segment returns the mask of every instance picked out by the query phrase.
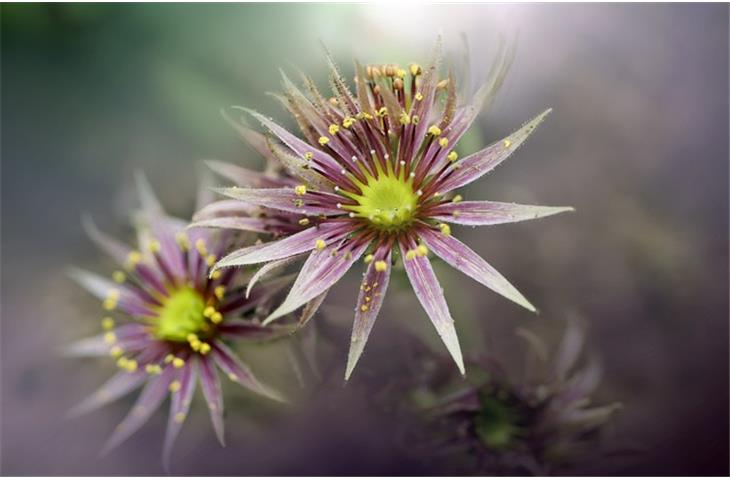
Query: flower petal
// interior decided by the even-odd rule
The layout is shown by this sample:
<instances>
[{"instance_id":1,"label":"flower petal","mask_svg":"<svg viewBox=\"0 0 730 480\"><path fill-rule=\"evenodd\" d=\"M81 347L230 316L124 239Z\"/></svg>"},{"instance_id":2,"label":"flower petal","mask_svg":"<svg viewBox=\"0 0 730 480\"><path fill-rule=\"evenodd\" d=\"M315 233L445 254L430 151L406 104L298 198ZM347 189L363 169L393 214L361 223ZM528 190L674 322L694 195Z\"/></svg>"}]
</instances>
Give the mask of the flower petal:
<instances>
[{"instance_id":1,"label":"flower petal","mask_svg":"<svg viewBox=\"0 0 730 480\"><path fill-rule=\"evenodd\" d=\"M429 260L426 256L417 256L411 260L404 260L404 266L415 293L421 304L458 367L463 376L465 372L463 359L454 325L454 321L450 313L439 282L434 273ZM415 242L401 239L400 246L402 258L406 259L406 253L416 247Z\"/></svg>"},{"instance_id":2,"label":"flower petal","mask_svg":"<svg viewBox=\"0 0 730 480\"><path fill-rule=\"evenodd\" d=\"M292 327L277 325L269 325L265 326L255 322L241 320L227 321L218 326L218 330L224 337L232 337L239 340L262 341L269 341L291 335L294 330Z\"/></svg>"},{"instance_id":3,"label":"flower petal","mask_svg":"<svg viewBox=\"0 0 730 480\"><path fill-rule=\"evenodd\" d=\"M458 270L501 295L531 311L536 312L535 307L513 286L498 272L482 258L467 246L452 236L424 228L419 231L419 235L426 245L439 257Z\"/></svg>"},{"instance_id":4,"label":"flower petal","mask_svg":"<svg viewBox=\"0 0 730 480\"><path fill-rule=\"evenodd\" d=\"M389 245L384 245L376 250L372 260L368 265L360 290L355 311L355 316L351 336L351 342L349 351L345 376L345 380L349 379L362 353L380 309L389 283L391 267L391 250ZM375 266L377 261L384 261L388 267L383 271L378 271Z\"/></svg>"},{"instance_id":5,"label":"flower petal","mask_svg":"<svg viewBox=\"0 0 730 480\"><path fill-rule=\"evenodd\" d=\"M363 241L358 244L351 240L340 248L327 247L321 250L315 250L310 254L286 299L263 323L266 324L295 310L327 290L347 272L354 262L358 260L368 246L368 242ZM336 255L332 255L336 251Z\"/></svg>"},{"instance_id":6,"label":"flower petal","mask_svg":"<svg viewBox=\"0 0 730 480\"><path fill-rule=\"evenodd\" d=\"M68 413L68 417L76 417L93 411L118 399L136 389L143 384L147 377L145 373L141 371L130 372L118 372L103 384L97 391L75 406Z\"/></svg>"},{"instance_id":7,"label":"flower petal","mask_svg":"<svg viewBox=\"0 0 730 480\"><path fill-rule=\"evenodd\" d=\"M129 413L116 428L114 432L102 450L102 455L106 454L123 442L128 438L142 426L162 403L167 395L169 386L173 377L173 367L168 366L158 376L150 377L146 385Z\"/></svg>"},{"instance_id":8,"label":"flower petal","mask_svg":"<svg viewBox=\"0 0 730 480\"><path fill-rule=\"evenodd\" d=\"M180 387L171 394L171 401L167 428L163 448L163 465L165 470L169 472L170 460L173 447L176 439L188 414L195 389L196 377L192 363L188 361L179 372L177 377Z\"/></svg>"},{"instance_id":9,"label":"flower petal","mask_svg":"<svg viewBox=\"0 0 730 480\"><path fill-rule=\"evenodd\" d=\"M104 339L104 334L79 340L63 348L63 354L70 357L100 357L109 355L110 350L110 346Z\"/></svg>"},{"instance_id":10,"label":"flower petal","mask_svg":"<svg viewBox=\"0 0 730 480\"><path fill-rule=\"evenodd\" d=\"M579 325L577 321L570 321L567 326L556 355L554 363L554 375L561 381L566 379L576 364L579 357L582 351L585 340L585 331L583 327Z\"/></svg>"},{"instance_id":11,"label":"flower petal","mask_svg":"<svg viewBox=\"0 0 730 480\"><path fill-rule=\"evenodd\" d=\"M289 257L314 249L317 240L322 240L328 244L340 240L347 232L347 226L337 222L326 222L282 239L237 250L218 261L213 267L212 271L225 267L262 263Z\"/></svg>"},{"instance_id":12,"label":"flower petal","mask_svg":"<svg viewBox=\"0 0 730 480\"><path fill-rule=\"evenodd\" d=\"M220 444L225 446L223 416L223 401L219 377L214 367L213 361L207 356L198 356L198 372L201 382L201 387L209 409L213 426Z\"/></svg>"},{"instance_id":13,"label":"flower petal","mask_svg":"<svg viewBox=\"0 0 730 480\"><path fill-rule=\"evenodd\" d=\"M253 288L261 279L279 269L283 268L299 259L299 256L292 256L279 260L268 262L256 271L249 281L246 290L245 297L249 298Z\"/></svg>"},{"instance_id":14,"label":"flower petal","mask_svg":"<svg viewBox=\"0 0 730 480\"><path fill-rule=\"evenodd\" d=\"M97 246L103 251L109 255L120 265L124 265L132 249L130 247L99 230L89 215L82 216L82 224L86 233Z\"/></svg>"},{"instance_id":15,"label":"flower petal","mask_svg":"<svg viewBox=\"0 0 730 480\"><path fill-rule=\"evenodd\" d=\"M141 298L131 290L123 285L120 285L95 274L76 268L69 269L69 274L75 281L99 299L104 300L114 295L118 295L115 305L116 308L131 315L150 316L155 315L149 309Z\"/></svg>"},{"instance_id":16,"label":"flower petal","mask_svg":"<svg viewBox=\"0 0 730 480\"><path fill-rule=\"evenodd\" d=\"M489 172L506 159L520 146L552 110L548 109L528 122L518 130L507 137L449 166L445 176L433 183L432 189L443 194L472 182Z\"/></svg>"},{"instance_id":17,"label":"flower petal","mask_svg":"<svg viewBox=\"0 0 730 480\"><path fill-rule=\"evenodd\" d=\"M285 402L282 396L271 388L262 384L253 374L248 367L243 364L240 360L223 342L214 341L212 355L216 363L231 381L238 383L242 386L268 398L281 402Z\"/></svg>"},{"instance_id":18,"label":"flower petal","mask_svg":"<svg viewBox=\"0 0 730 480\"><path fill-rule=\"evenodd\" d=\"M291 223L283 221L279 219L262 217L242 217L237 216L233 217L221 217L202 220L191 223L187 228L218 228L240 230L261 233L271 233L288 232L293 230Z\"/></svg>"},{"instance_id":19,"label":"flower petal","mask_svg":"<svg viewBox=\"0 0 730 480\"><path fill-rule=\"evenodd\" d=\"M343 215L343 211L336 207L337 203L343 201L342 197L336 195L320 192L306 193L302 195L297 194L293 188L265 188L261 189L232 187L214 190L219 193L238 200L255 205L307 216L326 215Z\"/></svg>"},{"instance_id":20,"label":"flower petal","mask_svg":"<svg viewBox=\"0 0 730 480\"><path fill-rule=\"evenodd\" d=\"M329 290L325 290L325 291L307 303L302 310L300 317L298 321L298 328L301 328L307 324L313 317L316 313L328 294Z\"/></svg>"},{"instance_id":21,"label":"flower petal","mask_svg":"<svg viewBox=\"0 0 730 480\"><path fill-rule=\"evenodd\" d=\"M285 180L281 178L267 176L266 174L244 168L234 164L213 160L206 160L205 163L210 169L219 175L231 181L236 185L241 187L260 188L275 188L291 185L295 182Z\"/></svg>"},{"instance_id":22,"label":"flower petal","mask_svg":"<svg viewBox=\"0 0 730 480\"><path fill-rule=\"evenodd\" d=\"M194 214L193 220L196 221L224 216L246 216L257 213L259 209L257 206L252 205L235 200L225 199L227 200L220 200L209 204Z\"/></svg>"},{"instance_id":23,"label":"flower petal","mask_svg":"<svg viewBox=\"0 0 730 480\"><path fill-rule=\"evenodd\" d=\"M544 206L526 205L504 202L482 201L465 201L456 203L452 202L439 204L429 210L424 214L434 219L446 222L475 226L503 224L531 220L566 212L574 211L574 207L560 206Z\"/></svg>"}]
</instances>

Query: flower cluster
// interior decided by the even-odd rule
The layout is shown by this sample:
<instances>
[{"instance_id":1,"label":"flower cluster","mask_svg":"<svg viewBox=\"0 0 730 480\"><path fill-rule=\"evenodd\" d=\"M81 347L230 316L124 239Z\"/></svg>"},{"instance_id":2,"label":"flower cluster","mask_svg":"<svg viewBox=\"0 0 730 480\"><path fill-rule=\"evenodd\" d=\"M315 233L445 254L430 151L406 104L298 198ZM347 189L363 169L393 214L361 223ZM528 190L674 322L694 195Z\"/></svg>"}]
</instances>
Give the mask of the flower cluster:
<instances>
[{"instance_id":1,"label":"flower cluster","mask_svg":"<svg viewBox=\"0 0 730 480\"><path fill-rule=\"evenodd\" d=\"M329 289L362 257L366 266L356 306L346 373L348 379L361 355L383 301L395 260L401 258L416 295L463 375L464 366L454 323L429 257L431 253L496 292L534 312L534 306L486 261L452 235L451 224L481 226L529 220L573 210L569 207L536 206L487 201L466 201L455 191L485 175L513 153L550 111L545 111L512 134L482 150L460 159L455 147L480 112L493 99L511 63L511 51L502 51L487 81L468 102L458 94L454 77L439 78L439 46L426 69L414 63L405 68L395 65L356 65L354 95L328 54L333 98L325 99L309 77L305 77L304 92L283 75L284 94L278 97L299 125L303 140L257 112L245 110L267 128L274 138L264 139L240 124L237 128L268 156L275 156L289 174L286 179L253 186L251 180L219 192L239 202L218 203L221 208L237 209L231 217L223 213L205 221L204 225L246 229L275 232L279 237L270 242L235 250L216 263L214 269L264 263L266 269L308 256L288 296L264 323L270 322L308 304L320 304ZM257 208L269 213L252 220L241 220L240 213Z\"/></svg>"}]
</instances>

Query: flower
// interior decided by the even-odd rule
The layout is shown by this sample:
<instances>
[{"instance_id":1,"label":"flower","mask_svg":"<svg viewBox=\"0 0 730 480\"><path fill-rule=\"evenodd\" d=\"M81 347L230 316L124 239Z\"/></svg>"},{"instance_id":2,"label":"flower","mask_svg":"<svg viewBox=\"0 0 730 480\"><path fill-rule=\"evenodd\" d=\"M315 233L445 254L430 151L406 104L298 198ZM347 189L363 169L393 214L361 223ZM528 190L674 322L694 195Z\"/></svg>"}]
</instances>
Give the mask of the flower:
<instances>
[{"instance_id":1,"label":"flower","mask_svg":"<svg viewBox=\"0 0 730 480\"><path fill-rule=\"evenodd\" d=\"M413 64L404 69L396 65L356 65L356 94L352 94L329 53L330 81L335 97L325 99L311 80L305 76L305 94L283 74L284 95L279 98L298 123L304 140L256 112L244 108L280 141L268 140L268 147L299 183L293 186L238 187L218 189L221 193L251 208L255 206L296 214L305 227L268 243L236 250L216 263L214 271L226 267L287 261L309 254L286 300L265 320L266 324L310 302L321 301L329 289L363 256L366 268L357 303L345 378L349 378L361 354L383 301L393 264L399 253L415 293L463 375L464 366L453 320L428 256L430 252L487 287L534 312L535 307L486 261L451 235L451 225L490 225L534 219L573 210L569 207L547 207L483 201L464 201L455 191L491 171L517 149L550 111L543 112L510 136L460 160L454 147L485 105L491 102L511 62L511 53L503 50L486 82L466 105L456 93L455 78L438 79L439 49L438 45L428 68Z\"/></svg>"},{"instance_id":2,"label":"flower","mask_svg":"<svg viewBox=\"0 0 730 480\"><path fill-rule=\"evenodd\" d=\"M276 400L282 400L278 393L261 383L227 344L233 339L269 340L288 333L284 326L262 326L256 317L268 313L274 295L289 283L286 278L278 278L260 286L248 297L244 296L245 278L236 271L214 272L209 278L208 271L233 238L230 232L186 229L187 223L165 214L144 178L140 176L138 183L143 208L136 228L140 244L138 249L133 249L99 231L89 218L85 220L85 226L92 240L121 266L109 279L78 269L71 270L71 275L78 283L100 299L106 314L101 321L104 334L80 341L69 347L68 352L78 356L112 356L120 370L95 393L74 408L73 415L89 412L119 398L143 385L143 389L130 413L118 426L104 448L106 452L125 440L144 424L170 393L171 400L170 412L162 459L167 467L173 444L188 413L197 381L201 386L218 439L224 444L223 407L219 369L231 380L257 393Z\"/></svg>"},{"instance_id":3,"label":"flower","mask_svg":"<svg viewBox=\"0 0 730 480\"><path fill-rule=\"evenodd\" d=\"M594 441L602 428L620 407L618 403L596 406L590 398L600 381L601 371L598 361L593 359L583 365L579 363L585 338L585 330L576 323L570 323L552 360L548 358L547 348L541 339L533 333L523 329L518 330L518 335L527 342L528 348L525 365L547 367L545 372L536 374L526 369L522 381L515 381L518 376L508 376L503 364L497 360L475 362L487 379L465 389L460 386L460 390L442 399L428 410L428 420L419 426L424 430L411 432L412 437L420 439L420 446L438 452L439 456L450 455L455 463L464 467L467 463L452 456L458 451L466 452L476 463L476 467L481 474L522 475L528 474L546 475L553 469L584 456L598 453Z\"/></svg>"}]
</instances>

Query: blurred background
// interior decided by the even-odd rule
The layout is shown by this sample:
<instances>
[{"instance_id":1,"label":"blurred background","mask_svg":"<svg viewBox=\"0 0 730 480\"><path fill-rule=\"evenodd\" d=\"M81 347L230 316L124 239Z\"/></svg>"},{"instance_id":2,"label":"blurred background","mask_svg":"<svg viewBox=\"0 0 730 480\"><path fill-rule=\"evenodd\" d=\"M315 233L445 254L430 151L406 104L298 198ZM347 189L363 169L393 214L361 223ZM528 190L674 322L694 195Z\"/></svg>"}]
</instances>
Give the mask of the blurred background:
<instances>
[{"instance_id":1,"label":"blurred background","mask_svg":"<svg viewBox=\"0 0 730 480\"><path fill-rule=\"evenodd\" d=\"M138 434L104 459L96 452L132 403L131 397L83 418L68 420L65 413L114 371L111 361L63 359L60 347L97 331L102 309L66 277L65 269L72 264L105 273L111 270L81 231L80 216L88 211L107 232L128 236L127 214L136 204L132 172L143 169L171 214L190 216L200 159L215 158L257 168L263 163L220 118L220 107L245 104L292 125L276 101L264 93L279 90L279 67L303 69L326 87L326 66L319 41L325 42L351 79L353 57L368 63L425 61L440 28L450 52L458 53L462 32L470 39L473 84L486 75L499 34L519 34L517 58L496 103L458 147L462 156L508 133L548 106L555 111L523 147L493 174L462 192L466 198L576 206L576 213L523 224L454 231L516 285L541 311L536 316L489 292L454 270L437 265L465 351L476 354L488 350L510 364L521 358L513 333L516 327L528 327L554 346L567 320L577 318L589 327L589 349L603 360L604 379L595 400L624 404L609 430L616 446L642 451L573 467L572 474L728 474L728 5L530 5L401 7L394 5L3 5L2 10L2 415L1 470L8 475L161 474L160 450L166 413L157 414ZM393 375L403 375L401 339L414 333L437 354L445 353L416 299L403 282L395 281L354 378L345 386L342 379L359 273L354 271L329 294L328 309L312 325L326 331L320 353L325 378L301 389L288 366L285 345L240 350L262 378L299 399L288 408L264 405L236 388L227 388L227 447L218 446L199 397L174 453L173 474L367 474L434 473L396 441L394 421L373 399Z\"/></svg>"}]
</instances>

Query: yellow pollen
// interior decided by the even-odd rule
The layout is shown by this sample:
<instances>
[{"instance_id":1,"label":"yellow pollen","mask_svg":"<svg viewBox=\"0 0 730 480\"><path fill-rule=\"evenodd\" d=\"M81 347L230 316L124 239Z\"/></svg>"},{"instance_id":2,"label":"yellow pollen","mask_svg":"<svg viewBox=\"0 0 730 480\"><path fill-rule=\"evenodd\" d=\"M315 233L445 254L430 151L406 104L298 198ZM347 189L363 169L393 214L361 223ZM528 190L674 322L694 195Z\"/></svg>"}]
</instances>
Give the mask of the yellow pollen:
<instances>
[{"instance_id":1,"label":"yellow pollen","mask_svg":"<svg viewBox=\"0 0 730 480\"><path fill-rule=\"evenodd\" d=\"M408 261L415 259L416 255L416 251L414 250L408 250L406 253L406 260L410 260Z\"/></svg>"},{"instance_id":2,"label":"yellow pollen","mask_svg":"<svg viewBox=\"0 0 730 480\"><path fill-rule=\"evenodd\" d=\"M313 153L311 152L305 152L304 157L307 160L312 160L313 156Z\"/></svg>"},{"instance_id":3,"label":"yellow pollen","mask_svg":"<svg viewBox=\"0 0 730 480\"><path fill-rule=\"evenodd\" d=\"M169 354L164 358L164 362L168 364L172 362L174 359L175 358L173 354Z\"/></svg>"},{"instance_id":4,"label":"yellow pollen","mask_svg":"<svg viewBox=\"0 0 730 480\"><path fill-rule=\"evenodd\" d=\"M375 262L375 270L378 272L383 272L387 270L387 264L384 260L379 260Z\"/></svg>"},{"instance_id":5,"label":"yellow pollen","mask_svg":"<svg viewBox=\"0 0 730 480\"><path fill-rule=\"evenodd\" d=\"M416 247L416 254L419 256L425 256L428 254L428 250L426 246L421 244Z\"/></svg>"},{"instance_id":6,"label":"yellow pollen","mask_svg":"<svg viewBox=\"0 0 730 480\"><path fill-rule=\"evenodd\" d=\"M111 330L114 326L114 320L110 317L103 317L101 321L102 328L105 330Z\"/></svg>"},{"instance_id":7,"label":"yellow pollen","mask_svg":"<svg viewBox=\"0 0 730 480\"><path fill-rule=\"evenodd\" d=\"M423 100L423 96L421 92L417 92L414 97L416 101L420 101Z\"/></svg>"},{"instance_id":8,"label":"yellow pollen","mask_svg":"<svg viewBox=\"0 0 730 480\"><path fill-rule=\"evenodd\" d=\"M126 366L129 361L130 360L125 357L120 357L117 361L117 366L120 368L126 368Z\"/></svg>"},{"instance_id":9,"label":"yellow pollen","mask_svg":"<svg viewBox=\"0 0 730 480\"><path fill-rule=\"evenodd\" d=\"M186 251L190 248L190 244L188 236L183 232L178 232L175 237L175 239L177 243L181 250Z\"/></svg>"},{"instance_id":10,"label":"yellow pollen","mask_svg":"<svg viewBox=\"0 0 730 480\"><path fill-rule=\"evenodd\" d=\"M447 236L451 235L451 229L449 225L445 223L441 223L440 225L439 223L439 228L442 234L446 235Z\"/></svg>"},{"instance_id":11,"label":"yellow pollen","mask_svg":"<svg viewBox=\"0 0 730 480\"><path fill-rule=\"evenodd\" d=\"M196 240L195 245L196 249L200 255L200 256L204 256L203 257L207 255L207 251L205 243L203 239L200 239Z\"/></svg>"},{"instance_id":12,"label":"yellow pollen","mask_svg":"<svg viewBox=\"0 0 730 480\"><path fill-rule=\"evenodd\" d=\"M451 162L453 162L457 160L458 159L458 155L456 151L452 151L447 155L447 159Z\"/></svg>"},{"instance_id":13,"label":"yellow pollen","mask_svg":"<svg viewBox=\"0 0 730 480\"><path fill-rule=\"evenodd\" d=\"M327 144L330 140L330 139L324 136L321 136L318 140L319 144L323 146Z\"/></svg>"},{"instance_id":14,"label":"yellow pollen","mask_svg":"<svg viewBox=\"0 0 730 480\"><path fill-rule=\"evenodd\" d=\"M238 376L234 373L229 373L228 376L231 381L238 381Z\"/></svg>"},{"instance_id":15,"label":"yellow pollen","mask_svg":"<svg viewBox=\"0 0 730 480\"><path fill-rule=\"evenodd\" d=\"M298 224L302 226L306 226L309 225L310 222L308 218L303 218L298 221Z\"/></svg>"},{"instance_id":16,"label":"yellow pollen","mask_svg":"<svg viewBox=\"0 0 730 480\"><path fill-rule=\"evenodd\" d=\"M210 267L214 265L217 259L217 257L216 256L211 254L212 255L208 255L206 259L206 264Z\"/></svg>"},{"instance_id":17,"label":"yellow pollen","mask_svg":"<svg viewBox=\"0 0 730 480\"><path fill-rule=\"evenodd\" d=\"M409 68L410 69L410 73L414 76L416 76L420 74L422 70L421 69L420 65L416 64L411 64Z\"/></svg>"},{"instance_id":18,"label":"yellow pollen","mask_svg":"<svg viewBox=\"0 0 730 480\"><path fill-rule=\"evenodd\" d=\"M112 346L109 352L110 356L116 358L122 355L123 351L122 348L117 345L113 346Z\"/></svg>"},{"instance_id":19,"label":"yellow pollen","mask_svg":"<svg viewBox=\"0 0 730 480\"><path fill-rule=\"evenodd\" d=\"M347 129L351 127L355 122L356 121L354 118L350 117L345 117L343 120L343 127Z\"/></svg>"},{"instance_id":20,"label":"yellow pollen","mask_svg":"<svg viewBox=\"0 0 730 480\"><path fill-rule=\"evenodd\" d=\"M223 317L221 313L216 311L210 317L212 322L216 324L220 323L222 321Z\"/></svg>"},{"instance_id":21,"label":"yellow pollen","mask_svg":"<svg viewBox=\"0 0 730 480\"><path fill-rule=\"evenodd\" d=\"M214 292L215 296L220 300L222 299L225 294L225 287L221 285L222 286L219 286L215 287Z\"/></svg>"},{"instance_id":22,"label":"yellow pollen","mask_svg":"<svg viewBox=\"0 0 730 480\"><path fill-rule=\"evenodd\" d=\"M137 361L132 359L133 360L129 360L124 368L129 372L131 373L135 371L136 371L138 366Z\"/></svg>"},{"instance_id":23,"label":"yellow pollen","mask_svg":"<svg viewBox=\"0 0 730 480\"><path fill-rule=\"evenodd\" d=\"M452 200L453 203L457 203L463 200L463 198L462 196L457 194L457 195L454 196Z\"/></svg>"},{"instance_id":24,"label":"yellow pollen","mask_svg":"<svg viewBox=\"0 0 730 480\"><path fill-rule=\"evenodd\" d=\"M420 121L420 117L417 115L413 115L411 121L413 125L418 125Z\"/></svg>"},{"instance_id":25,"label":"yellow pollen","mask_svg":"<svg viewBox=\"0 0 730 480\"><path fill-rule=\"evenodd\" d=\"M151 253L156 253L160 251L161 247L160 241L152 239L148 244L148 248Z\"/></svg>"},{"instance_id":26,"label":"yellow pollen","mask_svg":"<svg viewBox=\"0 0 730 480\"><path fill-rule=\"evenodd\" d=\"M174 393L175 392L179 391L181 387L181 383L177 380L175 380L171 382L169 386L169 390Z\"/></svg>"},{"instance_id":27,"label":"yellow pollen","mask_svg":"<svg viewBox=\"0 0 730 480\"><path fill-rule=\"evenodd\" d=\"M441 137L438 142L441 147L445 147L448 146L449 142L448 138L444 137Z\"/></svg>"},{"instance_id":28,"label":"yellow pollen","mask_svg":"<svg viewBox=\"0 0 730 480\"><path fill-rule=\"evenodd\" d=\"M153 375L155 375L160 374L162 370L160 366L155 364L148 364L145 366L145 370L148 374Z\"/></svg>"},{"instance_id":29,"label":"yellow pollen","mask_svg":"<svg viewBox=\"0 0 730 480\"><path fill-rule=\"evenodd\" d=\"M183 423L186 417L186 414L182 412L177 412L174 417L174 421L177 423Z\"/></svg>"},{"instance_id":30,"label":"yellow pollen","mask_svg":"<svg viewBox=\"0 0 730 480\"><path fill-rule=\"evenodd\" d=\"M294 190L295 194L301 196L307 193L307 189L305 185L298 185L294 187Z\"/></svg>"},{"instance_id":31,"label":"yellow pollen","mask_svg":"<svg viewBox=\"0 0 730 480\"><path fill-rule=\"evenodd\" d=\"M407 125L411 123L411 119L409 115L405 112L403 112L400 117L399 120L402 125Z\"/></svg>"},{"instance_id":32,"label":"yellow pollen","mask_svg":"<svg viewBox=\"0 0 730 480\"><path fill-rule=\"evenodd\" d=\"M109 344L110 345L114 344L116 342L117 338L114 332L108 332L106 333L105 333L103 338L104 338L105 343Z\"/></svg>"},{"instance_id":33,"label":"yellow pollen","mask_svg":"<svg viewBox=\"0 0 730 480\"><path fill-rule=\"evenodd\" d=\"M363 312L365 312L369 310L369 309L368 305L364 304L362 306L361 304L360 310Z\"/></svg>"},{"instance_id":34,"label":"yellow pollen","mask_svg":"<svg viewBox=\"0 0 730 480\"><path fill-rule=\"evenodd\" d=\"M434 125L433 125L429 127L427 131L430 135L437 136L441 135L442 131L441 130L438 126Z\"/></svg>"},{"instance_id":35,"label":"yellow pollen","mask_svg":"<svg viewBox=\"0 0 730 480\"><path fill-rule=\"evenodd\" d=\"M377 115L381 117L383 117L387 115L387 111L386 107L382 107L377 111Z\"/></svg>"},{"instance_id":36,"label":"yellow pollen","mask_svg":"<svg viewBox=\"0 0 730 480\"><path fill-rule=\"evenodd\" d=\"M317 239L315 242L315 248L318 250L323 250L326 246L326 242L322 239Z\"/></svg>"},{"instance_id":37,"label":"yellow pollen","mask_svg":"<svg viewBox=\"0 0 730 480\"><path fill-rule=\"evenodd\" d=\"M210 276L211 279L216 280L220 278L222 274L223 273L219 270L215 270Z\"/></svg>"},{"instance_id":38,"label":"yellow pollen","mask_svg":"<svg viewBox=\"0 0 730 480\"><path fill-rule=\"evenodd\" d=\"M210 318L215 312L216 311L214 307L210 306L207 306L204 310L203 314L205 318L206 317Z\"/></svg>"},{"instance_id":39,"label":"yellow pollen","mask_svg":"<svg viewBox=\"0 0 730 480\"><path fill-rule=\"evenodd\" d=\"M404 69L398 68L396 71L396 76L399 78L404 78L406 74L406 72Z\"/></svg>"},{"instance_id":40,"label":"yellow pollen","mask_svg":"<svg viewBox=\"0 0 730 480\"><path fill-rule=\"evenodd\" d=\"M126 279L126 274L123 272L119 270L113 272L112 277L115 282L120 284L123 283Z\"/></svg>"},{"instance_id":41,"label":"yellow pollen","mask_svg":"<svg viewBox=\"0 0 730 480\"><path fill-rule=\"evenodd\" d=\"M508 139L505 139L503 143L505 148L509 148L510 147L512 142Z\"/></svg>"},{"instance_id":42,"label":"yellow pollen","mask_svg":"<svg viewBox=\"0 0 730 480\"><path fill-rule=\"evenodd\" d=\"M141 253L139 251L133 250L128 253L127 258L127 268L131 269L133 268L141 261L142 257Z\"/></svg>"},{"instance_id":43,"label":"yellow pollen","mask_svg":"<svg viewBox=\"0 0 730 480\"><path fill-rule=\"evenodd\" d=\"M371 263L374 257L373 254L367 254L364 259L364 263L368 264Z\"/></svg>"},{"instance_id":44,"label":"yellow pollen","mask_svg":"<svg viewBox=\"0 0 730 480\"><path fill-rule=\"evenodd\" d=\"M200 344L200 346L199 350L201 354L205 355L210 352L211 348L210 344L204 342Z\"/></svg>"},{"instance_id":45,"label":"yellow pollen","mask_svg":"<svg viewBox=\"0 0 730 480\"><path fill-rule=\"evenodd\" d=\"M175 368L181 368L185 365L185 361L181 358L175 357L174 359L173 357L172 363Z\"/></svg>"},{"instance_id":46,"label":"yellow pollen","mask_svg":"<svg viewBox=\"0 0 730 480\"><path fill-rule=\"evenodd\" d=\"M186 338L188 342L193 342L197 340L198 340L198 336L196 334L192 333L189 333Z\"/></svg>"},{"instance_id":47,"label":"yellow pollen","mask_svg":"<svg viewBox=\"0 0 730 480\"><path fill-rule=\"evenodd\" d=\"M339 131L339 126L335 124L331 124L328 128L328 133L329 131L330 135L336 135Z\"/></svg>"}]
</instances>

